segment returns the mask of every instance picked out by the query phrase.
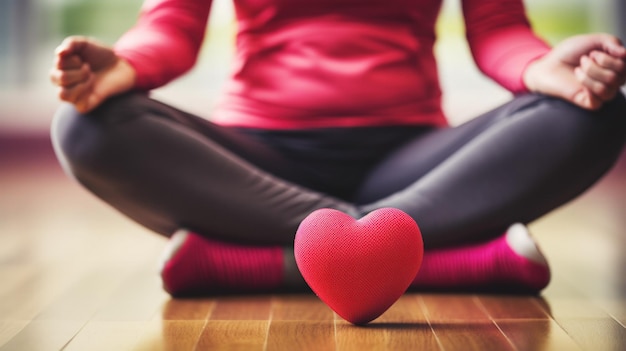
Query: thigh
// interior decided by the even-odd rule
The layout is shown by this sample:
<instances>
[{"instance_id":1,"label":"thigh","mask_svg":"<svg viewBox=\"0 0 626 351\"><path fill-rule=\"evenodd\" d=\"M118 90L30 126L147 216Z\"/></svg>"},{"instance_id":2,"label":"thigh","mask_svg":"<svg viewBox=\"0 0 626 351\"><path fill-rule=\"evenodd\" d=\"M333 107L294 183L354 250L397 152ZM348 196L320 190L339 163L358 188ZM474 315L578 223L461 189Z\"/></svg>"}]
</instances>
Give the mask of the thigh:
<instances>
[{"instance_id":1,"label":"thigh","mask_svg":"<svg viewBox=\"0 0 626 351\"><path fill-rule=\"evenodd\" d=\"M151 98L144 94L132 93L113 98L108 101L90 116L106 123L125 123L132 119L147 118L161 118L175 123L176 126L185 130L185 135L190 138L198 138L208 140L219 145L230 152L262 170L293 182L298 183L303 176L282 153L269 145L236 128L222 126L214 123L209 119L186 112L172 106ZM175 143L177 140L163 140L167 143ZM193 155L180 155L188 158Z\"/></svg>"},{"instance_id":2,"label":"thigh","mask_svg":"<svg viewBox=\"0 0 626 351\"><path fill-rule=\"evenodd\" d=\"M321 207L338 209L347 212L355 211L351 205L285 180L260 168L279 170L287 165L279 154L235 130L224 128L140 95L134 94L115 98L89 114L80 114L71 105L64 105L56 115L52 133L56 151L65 169L91 192L124 214L150 229L167 236L180 228L186 228L211 237L241 242L289 245L299 221L312 211Z\"/></svg>"},{"instance_id":3,"label":"thigh","mask_svg":"<svg viewBox=\"0 0 626 351\"><path fill-rule=\"evenodd\" d=\"M426 248L458 244L472 240L482 240L500 234L514 222L529 223L584 192L609 170L621 153L626 137L626 101L620 96L596 111L585 110L559 99L542 96L524 96L465 125L433 133L413 143L422 143L421 147L444 151L442 159L434 159L430 165L411 163L411 152L417 156L430 151L405 149L404 158L386 159L388 168L377 168L379 178L373 180L384 186L397 174L409 174L415 176L406 186L375 202L361 205L361 211L367 212L379 207L396 207L408 213L419 223ZM453 147L457 140L461 140L461 147ZM395 166L404 161L404 168Z\"/></svg>"},{"instance_id":4,"label":"thigh","mask_svg":"<svg viewBox=\"0 0 626 351\"><path fill-rule=\"evenodd\" d=\"M515 112L540 102L541 97L536 95L524 95L458 126L435 129L417 136L392 152L371 170L359 189L356 202L362 204L373 202L399 191L414 183L442 163L457 151L469 142L502 119L511 117Z\"/></svg>"}]
</instances>

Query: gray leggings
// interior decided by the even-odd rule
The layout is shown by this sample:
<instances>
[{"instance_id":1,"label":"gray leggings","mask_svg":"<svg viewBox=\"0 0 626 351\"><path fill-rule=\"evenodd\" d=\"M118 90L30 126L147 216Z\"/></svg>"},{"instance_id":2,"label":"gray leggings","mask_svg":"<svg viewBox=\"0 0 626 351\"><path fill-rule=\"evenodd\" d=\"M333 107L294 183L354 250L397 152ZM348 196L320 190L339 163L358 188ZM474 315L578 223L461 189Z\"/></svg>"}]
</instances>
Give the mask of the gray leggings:
<instances>
[{"instance_id":1,"label":"gray leggings","mask_svg":"<svg viewBox=\"0 0 626 351\"><path fill-rule=\"evenodd\" d=\"M605 174L619 157L626 139L626 102L621 94L598 111L586 111L560 100L538 95L525 95L459 126L446 128L394 126L389 127L333 128L282 131L223 127L151 99L145 94L132 93L112 98L89 114L83 115L67 104L60 107L53 121L52 138L58 158L66 171L97 196L140 224L167 236L182 227L215 239L250 245L292 245L296 229L303 218L318 208L335 208L359 217L377 208L396 207L410 214L420 226L426 248L450 246L487 239L500 234L513 222L528 223L581 194Z\"/></svg>"}]
</instances>

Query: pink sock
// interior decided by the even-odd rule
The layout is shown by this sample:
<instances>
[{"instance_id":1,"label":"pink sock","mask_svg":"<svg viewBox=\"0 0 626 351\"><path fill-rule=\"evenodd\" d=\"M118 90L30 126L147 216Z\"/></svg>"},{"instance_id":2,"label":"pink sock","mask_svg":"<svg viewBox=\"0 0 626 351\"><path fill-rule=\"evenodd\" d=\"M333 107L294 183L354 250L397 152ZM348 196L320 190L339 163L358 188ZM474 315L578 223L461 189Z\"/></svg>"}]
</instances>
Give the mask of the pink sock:
<instances>
[{"instance_id":1,"label":"pink sock","mask_svg":"<svg viewBox=\"0 0 626 351\"><path fill-rule=\"evenodd\" d=\"M446 290L508 290L520 292L538 292L548 284L550 279L550 271L545 259L524 227L518 224L513 226L502 236L485 243L455 248L426 251L420 271L409 290L429 289ZM223 243L207 239L196 234L180 231L173 236L165 256L161 273L165 290L174 296L204 294L222 292L247 292L270 291L281 287L284 277L283 249L279 247L249 247Z\"/></svg>"},{"instance_id":2,"label":"pink sock","mask_svg":"<svg viewBox=\"0 0 626 351\"><path fill-rule=\"evenodd\" d=\"M550 280L550 271L545 259L523 225L515 224L509 228L505 234L488 242L461 247L426 251L420 270L409 290L427 289L496 291L529 292L535 293L546 287Z\"/></svg>"},{"instance_id":3,"label":"pink sock","mask_svg":"<svg viewBox=\"0 0 626 351\"><path fill-rule=\"evenodd\" d=\"M283 249L278 247L254 247L235 245L214 241L186 231L179 231L173 235L164 257L161 273L164 289L173 296L190 295L198 295L222 292L248 292L267 291L280 287L283 280Z\"/></svg>"}]
</instances>

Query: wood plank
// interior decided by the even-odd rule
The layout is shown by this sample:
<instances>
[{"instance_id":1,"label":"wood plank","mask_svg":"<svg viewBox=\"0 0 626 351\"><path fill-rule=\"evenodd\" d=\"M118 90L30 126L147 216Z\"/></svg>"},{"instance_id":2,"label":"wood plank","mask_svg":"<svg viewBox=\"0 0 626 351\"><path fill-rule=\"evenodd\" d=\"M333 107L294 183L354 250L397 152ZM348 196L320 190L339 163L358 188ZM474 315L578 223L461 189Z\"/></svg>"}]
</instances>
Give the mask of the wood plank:
<instances>
[{"instance_id":1,"label":"wood plank","mask_svg":"<svg viewBox=\"0 0 626 351\"><path fill-rule=\"evenodd\" d=\"M544 299L559 298L571 299L576 298L583 298L586 296L580 292L576 287L568 282L561 274L561 270L560 269L552 273L552 278L550 283L541 293L541 295Z\"/></svg>"},{"instance_id":2,"label":"wood plank","mask_svg":"<svg viewBox=\"0 0 626 351\"><path fill-rule=\"evenodd\" d=\"M198 344L200 336L203 331L206 321L202 320L153 320L146 328L138 343L132 350L137 351L179 351L194 350Z\"/></svg>"},{"instance_id":3,"label":"wood plank","mask_svg":"<svg viewBox=\"0 0 626 351\"><path fill-rule=\"evenodd\" d=\"M570 318L558 320L558 323L568 334L572 339L580 345L583 349L592 351L599 350L623 350L626 343L626 329L612 318L593 319L587 318Z\"/></svg>"},{"instance_id":4,"label":"wood plank","mask_svg":"<svg viewBox=\"0 0 626 351\"><path fill-rule=\"evenodd\" d=\"M491 350L497 350L502 351L515 349L511 343L494 323L490 322L481 322L477 321L469 322L462 322L457 321L453 322L439 322L431 324L434 332L444 350L460 350L467 351L474 350L478 351Z\"/></svg>"},{"instance_id":5,"label":"wood plank","mask_svg":"<svg viewBox=\"0 0 626 351\"><path fill-rule=\"evenodd\" d=\"M85 322L77 321L49 321L35 321L31 322L27 325L9 341L0 347L0 351L40 351L60 350L80 331Z\"/></svg>"},{"instance_id":6,"label":"wood plank","mask_svg":"<svg viewBox=\"0 0 626 351\"><path fill-rule=\"evenodd\" d=\"M421 297L428 320L439 343L444 350L514 350L513 346L496 325L479 302L479 298L474 295L452 294L435 295L431 294L426 294Z\"/></svg>"},{"instance_id":7,"label":"wood plank","mask_svg":"<svg viewBox=\"0 0 626 351\"><path fill-rule=\"evenodd\" d=\"M0 346L4 345L24 328L30 321L0 321Z\"/></svg>"},{"instance_id":8,"label":"wood plank","mask_svg":"<svg viewBox=\"0 0 626 351\"><path fill-rule=\"evenodd\" d=\"M621 297L599 297L591 298L580 291L570 283L562 279L549 286L544 293L546 297L546 301L550 308L550 314L557 320L572 318L593 318L597 319L612 318L621 325L626 328L626 298L623 293ZM626 255L626 251L622 254Z\"/></svg>"},{"instance_id":9,"label":"wood plank","mask_svg":"<svg viewBox=\"0 0 626 351\"><path fill-rule=\"evenodd\" d=\"M599 306L608 314L625 328L626 328L626 299L616 299L600 299L591 301Z\"/></svg>"},{"instance_id":10,"label":"wood plank","mask_svg":"<svg viewBox=\"0 0 626 351\"><path fill-rule=\"evenodd\" d=\"M216 298L215 303L216 303L209 317L212 320L269 320L272 303L272 298L268 296L236 296L226 297Z\"/></svg>"},{"instance_id":11,"label":"wood plank","mask_svg":"<svg viewBox=\"0 0 626 351\"><path fill-rule=\"evenodd\" d=\"M248 351L263 350L265 346L269 322L258 320L247 320L243 321L233 320L210 320L205 323L204 329L198 341L197 350L235 350Z\"/></svg>"},{"instance_id":12,"label":"wood plank","mask_svg":"<svg viewBox=\"0 0 626 351\"><path fill-rule=\"evenodd\" d=\"M379 350L388 350L389 348L387 337L384 330L387 326L379 324L372 326L355 326L344 320L338 320L336 323L335 337L336 341L336 351L348 351Z\"/></svg>"},{"instance_id":13,"label":"wood plank","mask_svg":"<svg viewBox=\"0 0 626 351\"><path fill-rule=\"evenodd\" d=\"M67 345L63 350L66 351L81 351L88 350L93 351L130 350L137 344L139 336L142 334L147 324L146 322L126 321L91 321L84 326L80 331Z\"/></svg>"},{"instance_id":14,"label":"wood plank","mask_svg":"<svg viewBox=\"0 0 626 351\"><path fill-rule=\"evenodd\" d=\"M288 295L282 296L273 300L272 309L272 321L278 321L296 320L299 321L334 321L334 313L327 305L314 295L305 294L307 295Z\"/></svg>"},{"instance_id":15,"label":"wood plank","mask_svg":"<svg viewBox=\"0 0 626 351\"><path fill-rule=\"evenodd\" d=\"M390 351L403 350L439 350L441 346L433 331L427 318L423 301L418 294L408 294L403 296L378 319L373 322L369 327L377 328L379 322L382 324L385 337L385 348Z\"/></svg>"},{"instance_id":16,"label":"wood plank","mask_svg":"<svg viewBox=\"0 0 626 351\"><path fill-rule=\"evenodd\" d=\"M581 349L567 333L553 320L503 320L497 322L498 326L506 336L514 345L517 351L545 351L560 350L575 351Z\"/></svg>"},{"instance_id":17,"label":"wood plank","mask_svg":"<svg viewBox=\"0 0 626 351\"><path fill-rule=\"evenodd\" d=\"M309 294L304 295L286 295L277 297L272 302L271 321L268 332L266 350L335 350L335 313L316 296Z\"/></svg>"},{"instance_id":18,"label":"wood plank","mask_svg":"<svg viewBox=\"0 0 626 351\"><path fill-rule=\"evenodd\" d=\"M160 316L157 316L159 320L166 320L170 321L177 320L187 320L194 321L199 320L203 321L207 319L214 309L216 304L215 299L203 298L191 298L187 299L168 299L163 303Z\"/></svg>"},{"instance_id":19,"label":"wood plank","mask_svg":"<svg viewBox=\"0 0 626 351\"><path fill-rule=\"evenodd\" d=\"M378 318L370 323L370 325L381 324L405 323L418 324L428 324L428 319L424 310L423 302L419 294L410 293L402 296L384 313Z\"/></svg>"},{"instance_id":20,"label":"wood plank","mask_svg":"<svg viewBox=\"0 0 626 351\"><path fill-rule=\"evenodd\" d=\"M552 317L557 321L574 318L589 318L598 319L611 318L602 308L585 298L569 298L567 299L563 298L561 299L547 299L547 302L550 307Z\"/></svg>"},{"instance_id":21,"label":"wood plank","mask_svg":"<svg viewBox=\"0 0 626 351\"><path fill-rule=\"evenodd\" d=\"M79 280L67 289L67 291L45 308L36 316L35 320L74 320L86 322L97 312L106 299L110 298L114 290L118 287L125 277L125 266L112 264L101 267L96 267L88 272Z\"/></svg>"},{"instance_id":22,"label":"wood plank","mask_svg":"<svg viewBox=\"0 0 626 351\"><path fill-rule=\"evenodd\" d=\"M593 318L597 319L610 318L619 319L620 309L618 304L603 305L601 301L612 301L612 299L591 299L580 291L574 286L562 278L557 278L543 293L546 308L551 316L558 321L571 318Z\"/></svg>"},{"instance_id":23,"label":"wood plank","mask_svg":"<svg viewBox=\"0 0 626 351\"><path fill-rule=\"evenodd\" d=\"M35 265L31 266L35 273L33 274L28 274L26 279L20 279L21 283L14 286L0 298L0 315L3 320L32 320L48 306L61 296L78 280L86 273L86 267L80 265L65 263L54 263Z\"/></svg>"},{"instance_id":24,"label":"wood plank","mask_svg":"<svg viewBox=\"0 0 626 351\"><path fill-rule=\"evenodd\" d=\"M152 267L142 268L130 275L119 286L92 318L95 321L147 321L151 319L158 313L165 302L170 299L166 292L162 290L160 279Z\"/></svg>"},{"instance_id":25,"label":"wood plank","mask_svg":"<svg viewBox=\"0 0 626 351\"><path fill-rule=\"evenodd\" d=\"M479 303L493 320L508 319L549 319L549 316L542 306L545 302L539 298L534 296L520 296L498 295L481 295L477 297Z\"/></svg>"},{"instance_id":26,"label":"wood plank","mask_svg":"<svg viewBox=\"0 0 626 351\"><path fill-rule=\"evenodd\" d=\"M286 320L272 320L268 331L266 351L291 351L295 350L304 351L313 351L326 350L330 351L335 349L335 344L334 321Z\"/></svg>"},{"instance_id":27,"label":"wood plank","mask_svg":"<svg viewBox=\"0 0 626 351\"><path fill-rule=\"evenodd\" d=\"M355 326L343 320L336 320L336 345L338 351L387 350L391 351L408 350L438 350L440 347L423 311L421 301L417 294L408 294L403 296L382 315L368 325L362 326Z\"/></svg>"},{"instance_id":28,"label":"wood plank","mask_svg":"<svg viewBox=\"0 0 626 351\"><path fill-rule=\"evenodd\" d=\"M475 295L455 294L425 294L420 296L427 317L431 325L440 322L488 322L492 322L483 307L479 304L478 299Z\"/></svg>"}]
</instances>

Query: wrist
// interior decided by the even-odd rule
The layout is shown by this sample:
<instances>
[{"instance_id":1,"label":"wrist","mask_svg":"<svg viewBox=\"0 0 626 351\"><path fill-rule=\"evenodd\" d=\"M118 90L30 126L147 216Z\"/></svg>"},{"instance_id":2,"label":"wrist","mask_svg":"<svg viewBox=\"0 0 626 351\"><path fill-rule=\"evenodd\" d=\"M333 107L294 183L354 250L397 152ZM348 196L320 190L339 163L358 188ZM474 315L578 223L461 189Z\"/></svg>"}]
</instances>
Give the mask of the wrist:
<instances>
[{"instance_id":1,"label":"wrist","mask_svg":"<svg viewBox=\"0 0 626 351\"><path fill-rule=\"evenodd\" d=\"M118 58L118 62L116 63L117 69L115 69L119 72L118 76L120 77L120 88L125 91L135 88L137 79L137 73L135 69L128 61L123 58Z\"/></svg>"},{"instance_id":2,"label":"wrist","mask_svg":"<svg viewBox=\"0 0 626 351\"><path fill-rule=\"evenodd\" d=\"M536 78L540 69L541 61L541 57L533 60L528 63L522 74L522 81L525 87L528 92L537 92L537 87Z\"/></svg>"}]
</instances>

